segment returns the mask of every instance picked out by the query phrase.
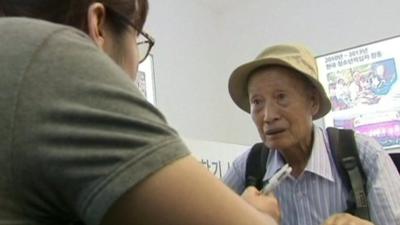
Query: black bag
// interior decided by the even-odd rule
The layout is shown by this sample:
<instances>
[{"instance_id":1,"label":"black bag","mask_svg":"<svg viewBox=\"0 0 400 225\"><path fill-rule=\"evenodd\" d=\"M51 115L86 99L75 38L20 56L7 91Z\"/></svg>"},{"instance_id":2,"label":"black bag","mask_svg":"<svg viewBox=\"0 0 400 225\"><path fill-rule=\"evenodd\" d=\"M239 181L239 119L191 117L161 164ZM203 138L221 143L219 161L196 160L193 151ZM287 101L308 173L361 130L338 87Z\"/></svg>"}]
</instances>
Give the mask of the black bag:
<instances>
[{"instance_id":1,"label":"black bag","mask_svg":"<svg viewBox=\"0 0 400 225\"><path fill-rule=\"evenodd\" d=\"M370 220L367 195L366 182L366 177L362 168L358 153L353 130L344 129L340 129L329 127L327 130L331 151L336 167L343 182L347 187L351 194L351 197L348 203L348 207L347 212L366 220ZM262 180L266 172L266 164L269 152L269 149L262 143L258 143L253 145L250 151L246 162L245 183L246 187L250 186L254 186L260 191L264 185Z\"/></svg>"}]
</instances>

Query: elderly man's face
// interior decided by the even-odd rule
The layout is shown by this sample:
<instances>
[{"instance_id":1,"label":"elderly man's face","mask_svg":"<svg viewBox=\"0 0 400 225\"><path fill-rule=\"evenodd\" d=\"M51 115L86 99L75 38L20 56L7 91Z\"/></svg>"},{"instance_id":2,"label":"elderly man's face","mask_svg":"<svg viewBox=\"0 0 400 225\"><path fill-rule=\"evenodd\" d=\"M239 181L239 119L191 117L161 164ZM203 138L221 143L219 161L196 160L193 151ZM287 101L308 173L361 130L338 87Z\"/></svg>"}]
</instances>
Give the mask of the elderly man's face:
<instances>
[{"instance_id":1,"label":"elderly man's face","mask_svg":"<svg viewBox=\"0 0 400 225\"><path fill-rule=\"evenodd\" d=\"M318 110L318 99L306 84L304 80L299 79L297 72L284 67L274 66L255 72L250 79L248 84L249 102L250 100L252 118L258 129L260 135L263 141L268 147L281 150L302 148L302 149L311 147L312 133L312 117Z\"/></svg>"}]
</instances>

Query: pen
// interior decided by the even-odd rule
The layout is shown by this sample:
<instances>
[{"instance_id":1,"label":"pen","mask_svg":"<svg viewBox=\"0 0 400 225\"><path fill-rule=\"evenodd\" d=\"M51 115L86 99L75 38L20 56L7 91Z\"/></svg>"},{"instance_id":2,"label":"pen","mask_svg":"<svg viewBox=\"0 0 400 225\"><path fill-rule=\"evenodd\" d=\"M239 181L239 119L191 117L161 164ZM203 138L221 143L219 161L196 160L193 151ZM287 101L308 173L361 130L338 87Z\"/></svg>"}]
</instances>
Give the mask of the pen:
<instances>
[{"instance_id":1,"label":"pen","mask_svg":"<svg viewBox=\"0 0 400 225\"><path fill-rule=\"evenodd\" d=\"M289 176L292 170L292 168L287 164L285 164L279 171L272 176L267 185L265 185L261 191L263 194L267 194L276 188L283 180Z\"/></svg>"}]
</instances>

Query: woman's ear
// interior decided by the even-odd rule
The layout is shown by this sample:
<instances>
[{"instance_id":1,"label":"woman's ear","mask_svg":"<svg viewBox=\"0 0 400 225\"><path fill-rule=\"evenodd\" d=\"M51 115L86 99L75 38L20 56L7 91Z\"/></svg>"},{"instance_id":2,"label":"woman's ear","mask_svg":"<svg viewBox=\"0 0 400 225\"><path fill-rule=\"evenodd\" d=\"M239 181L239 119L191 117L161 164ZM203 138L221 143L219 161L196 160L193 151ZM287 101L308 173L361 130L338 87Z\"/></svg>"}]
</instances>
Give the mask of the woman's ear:
<instances>
[{"instance_id":1,"label":"woman's ear","mask_svg":"<svg viewBox=\"0 0 400 225\"><path fill-rule=\"evenodd\" d=\"M87 15L88 27L88 34L93 40L96 44L99 47L103 49L105 44L105 30L106 10L105 6L101 3L96 2L96 3L91 4L88 9Z\"/></svg>"}]
</instances>

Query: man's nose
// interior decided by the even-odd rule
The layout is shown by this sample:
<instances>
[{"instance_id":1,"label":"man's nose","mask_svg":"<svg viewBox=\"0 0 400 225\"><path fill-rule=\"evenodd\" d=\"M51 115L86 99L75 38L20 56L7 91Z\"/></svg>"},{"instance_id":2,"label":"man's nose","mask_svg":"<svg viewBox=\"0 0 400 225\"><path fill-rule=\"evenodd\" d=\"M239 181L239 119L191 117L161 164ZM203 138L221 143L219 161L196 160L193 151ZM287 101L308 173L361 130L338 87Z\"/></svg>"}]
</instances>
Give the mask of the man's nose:
<instances>
[{"instance_id":1,"label":"man's nose","mask_svg":"<svg viewBox=\"0 0 400 225\"><path fill-rule=\"evenodd\" d=\"M264 122L269 123L273 122L279 119L280 117L279 111L277 107L271 104L264 108Z\"/></svg>"}]
</instances>

